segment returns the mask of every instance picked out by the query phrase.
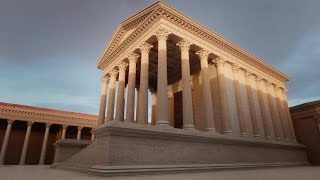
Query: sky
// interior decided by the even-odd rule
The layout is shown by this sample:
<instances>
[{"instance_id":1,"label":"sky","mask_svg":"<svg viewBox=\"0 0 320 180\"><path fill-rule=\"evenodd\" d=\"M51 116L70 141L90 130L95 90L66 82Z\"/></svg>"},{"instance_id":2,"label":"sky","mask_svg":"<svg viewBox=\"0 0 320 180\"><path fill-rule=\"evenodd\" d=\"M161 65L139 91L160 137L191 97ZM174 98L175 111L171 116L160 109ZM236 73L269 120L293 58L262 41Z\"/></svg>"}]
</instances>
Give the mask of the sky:
<instances>
[{"instance_id":1,"label":"sky","mask_svg":"<svg viewBox=\"0 0 320 180\"><path fill-rule=\"evenodd\" d=\"M100 78L101 72L97 69L95 64L103 49L110 39L113 32L120 22L151 4L155 1L153 0L29 0L0 0L0 101L35 106L94 114L98 114L101 84ZM195 20L226 38L285 73L292 78L287 84L289 106L320 99L320 0L314 0L240 0L165 0L165 2Z\"/></svg>"}]
</instances>

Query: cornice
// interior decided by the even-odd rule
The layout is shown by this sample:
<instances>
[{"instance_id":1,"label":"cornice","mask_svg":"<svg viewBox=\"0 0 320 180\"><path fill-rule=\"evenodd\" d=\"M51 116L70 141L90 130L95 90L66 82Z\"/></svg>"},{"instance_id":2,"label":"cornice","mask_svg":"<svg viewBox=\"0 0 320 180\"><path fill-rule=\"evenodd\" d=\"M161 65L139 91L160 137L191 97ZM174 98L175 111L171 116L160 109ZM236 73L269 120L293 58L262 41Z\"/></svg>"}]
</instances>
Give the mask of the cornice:
<instances>
[{"instance_id":1,"label":"cornice","mask_svg":"<svg viewBox=\"0 0 320 180\"><path fill-rule=\"evenodd\" d=\"M171 7L161 2L160 2L158 7L149 14L141 23L133 33L128 37L120 44L115 47L113 52L108 54L104 54L101 58L102 63L97 66L101 69L105 67L114 59L126 48L128 47L145 32L147 28L154 24L157 19L163 18L172 23L178 26L204 40L219 48L224 51L229 53L234 56L264 72L283 82L289 80L290 77L281 72L267 63L254 56L238 46L209 29L200 24L183 14Z\"/></svg>"},{"instance_id":2,"label":"cornice","mask_svg":"<svg viewBox=\"0 0 320 180\"><path fill-rule=\"evenodd\" d=\"M60 124L69 123L68 125L86 125L86 127L95 127L97 123L98 116L94 115L78 113L58 110L28 106L0 102L0 118L4 118L2 116L8 117L8 116L17 118L14 120L23 120L28 121L32 120L34 122L44 122L56 124ZM41 121L38 120L41 119Z\"/></svg>"}]
</instances>

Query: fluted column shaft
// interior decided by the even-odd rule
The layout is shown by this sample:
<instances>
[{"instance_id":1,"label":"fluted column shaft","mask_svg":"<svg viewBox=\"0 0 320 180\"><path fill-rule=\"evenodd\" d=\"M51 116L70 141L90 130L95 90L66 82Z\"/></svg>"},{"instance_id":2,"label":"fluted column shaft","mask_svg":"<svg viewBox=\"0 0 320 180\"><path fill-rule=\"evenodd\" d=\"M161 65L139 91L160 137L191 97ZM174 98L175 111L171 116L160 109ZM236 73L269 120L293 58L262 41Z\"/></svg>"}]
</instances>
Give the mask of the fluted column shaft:
<instances>
[{"instance_id":1,"label":"fluted column shaft","mask_svg":"<svg viewBox=\"0 0 320 180\"><path fill-rule=\"evenodd\" d=\"M284 139L284 135L281 126L280 121L281 121L277 104L276 100L274 96L275 94L274 90L274 86L268 82L267 87L268 94L267 94L270 106L273 123L273 125L275 133L276 139Z\"/></svg>"},{"instance_id":2,"label":"fluted column shaft","mask_svg":"<svg viewBox=\"0 0 320 180\"><path fill-rule=\"evenodd\" d=\"M62 125L62 134L61 139L65 139L66 135L66 132L68 125Z\"/></svg>"},{"instance_id":3,"label":"fluted column shaft","mask_svg":"<svg viewBox=\"0 0 320 180\"><path fill-rule=\"evenodd\" d=\"M166 43L169 34L166 30L161 28L156 34L156 35L158 42L158 65L157 86L157 94L158 98L157 109L157 120L156 124L159 125L169 125L169 118L168 99L167 88L168 84L167 75L167 41Z\"/></svg>"},{"instance_id":4,"label":"fluted column shaft","mask_svg":"<svg viewBox=\"0 0 320 180\"><path fill-rule=\"evenodd\" d=\"M7 126L4 138L1 149L0 158L0 165L3 165L4 163L6 153L7 149L7 147L9 140L11 130L12 126L14 120L7 120Z\"/></svg>"},{"instance_id":5,"label":"fluted column shaft","mask_svg":"<svg viewBox=\"0 0 320 180\"><path fill-rule=\"evenodd\" d=\"M141 60L140 79L139 100L139 104L138 117L137 122L143 124L148 124L148 95L149 75L149 54L150 50L152 47L153 46L145 42L140 46L141 56Z\"/></svg>"},{"instance_id":6,"label":"fluted column shaft","mask_svg":"<svg viewBox=\"0 0 320 180\"><path fill-rule=\"evenodd\" d=\"M252 76L252 73L248 71L247 70L245 75L246 79L246 83L248 95L250 110L252 123L253 131L253 135L256 137L260 137L264 136L264 130L263 125L261 112L259 100L258 101L257 87L254 76Z\"/></svg>"},{"instance_id":7,"label":"fluted column shaft","mask_svg":"<svg viewBox=\"0 0 320 180\"><path fill-rule=\"evenodd\" d=\"M26 134L24 140L22 151L20 158L19 165L24 165L25 163L25 161L27 153L29 141L31 130L33 122L27 122L27 127Z\"/></svg>"},{"instance_id":8,"label":"fluted column shaft","mask_svg":"<svg viewBox=\"0 0 320 180\"><path fill-rule=\"evenodd\" d=\"M260 102L261 110L264 126L265 134L266 138L274 138L275 136L274 128L273 127L271 113L269 103L267 96L266 87L264 81L260 78L257 79L258 83L259 100Z\"/></svg>"},{"instance_id":9,"label":"fluted column shaft","mask_svg":"<svg viewBox=\"0 0 320 180\"><path fill-rule=\"evenodd\" d=\"M114 117L114 108L115 98L115 94L116 80L118 73L117 71L113 70L114 71L110 72L110 86L108 96L108 102L107 117L107 121L112 121Z\"/></svg>"},{"instance_id":10,"label":"fluted column shaft","mask_svg":"<svg viewBox=\"0 0 320 180\"><path fill-rule=\"evenodd\" d=\"M215 123L213 112L212 99L211 92L210 81L209 77L210 77L209 73L208 62L208 58L209 52L203 49L195 53L199 56L201 67L201 73L202 83L201 87L202 93L202 99L204 106L205 127L204 131L211 131L216 132ZM192 98L191 95L190 98Z\"/></svg>"},{"instance_id":11,"label":"fluted column shaft","mask_svg":"<svg viewBox=\"0 0 320 180\"><path fill-rule=\"evenodd\" d=\"M78 129L77 134L77 140L80 140L81 138L81 132L83 127L77 127L77 131Z\"/></svg>"},{"instance_id":12,"label":"fluted column shaft","mask_svg":"<svg viewBox=\"0 0 320 180\"><path fill-rule=\"evenodd\" d=\"M133 53L128 57L129 63L129 68L128 81L127 98L126 117L126 122L134 122L134 117L135 99L135 93L136 75L136 63L138 59L139 55Z\"/></svg>"},{"instance_id":13,"label":"fluted column shaft","mask_svg":"<svg viewBox=\"0 0 320 180\"><path fill-rule=\"evenodd\" d=\"M156 111L157 99L157 95L156 91L151 91L152 101L152 112L151 121L151 125L155 125L156 121Z\"/></svg>"},{"instance_id":14,"label":"fluted column shaft","mask_svg":"<svg viewBox=\"0 0 320 180\"><path fill-rule=\"evenodd\" d=\"M276 89L277 101L278 109L280 116L281 127L283 131L284 135L284 139L289 140L290 140L291 132L290 134L290 129L288 127L286 111L285 112L284 104L282 100L282 90L278 87L276 87Z\"/></svg>"},{"instance_id":15,"label":"fluted column shaft","mask_svg":"<svg viewBox=\"0 0 320 180\"><path fill-rule=\"evenodd\" d=\"M215 62L217 66L218 75L219 93L220 104L221 108L222 116L222 123L223 131L221 131L225 134L232 134L233 132L232 127L229 116L229 111L227 103L226 85L225 78L225 62L226 62L223 58L219 57L217 58L216 58Z\"/></svg>"},{"instance_id":16,"label":"fluted column shaft","mask_svg":"<svg viewBox=\"0 0 320 180\"><path fill-rule=\"evenodd\" d=\"M295 141L296 141L296 138L294 129L291 116L289 109L289 108L286 95L286 90L285 88L282 92L283 101L284 105L284 109L287 116L287 122L290 134L290 140Z\"/></svg>"},{"instance_id":17,"label":"fluted column shaft","mask_svg":"<svg viewBox=\"0 0 320 180\"><path fill-rule=\"evenodd\" d=\"M107 97L106 99L107 91L107 87L109 80L109 78L105 76L105 77L102 78L102 82L101 95L100 104L99 113L98 126L99 126L105 122L106 103Z\"/></svg>"},{"instance_id":18,"label":"fluted column shaft","mask_svg":"<svg viewBox=\"0 0 320 180\"><path fill-rule=\"evenodd\" d=\"M51 124L46 124L46 127L43 141L41 151L39 164L42 165L44 164L45 156L46 154L47 144L49 133L50 128Z\"/></svg>"},{"instance_id":19,"label":"fluted column shaft","mask_svg":"<svg viewBox=\"0 0 320 180\"><path fill-rule=\"evenodd\" d=\"M136 116L135 114L136 118L135 122L137 123L139 118L139 111L140 107L139 109L140 102L139 104L140 96L140 87L135 88L137 89L137 93L136 104Z\"/></svg>"},{"instance_id":20,"label":"fluted column shaft","mask_svg":"<svg viewBox=\"0 0 320 180\"><path fill-rule=\"evenodd\" d=\"M120 121L124 121L124 105L125 101L124 97L125 89L125 76L127 65L127 63L123 62L122 63L118 65L119 69L118 87L117 100L116 115L115 120Z\"/></svg>"},{"instance_id":21,"label":"fluted column shaft","mask_svg":"<svg viewBox=\"0 0 320 180\"><path fill-rule=\"evenodd\" d=\"M183 106L182 104L183 112L183 128L186 129L194 129L193 109L192 104L192 99L191 82L190 69L189 54L189 50L191 43L183 39L182 41L181 41L176 45L180 47L181 55L181 64L182 84L182 100Z\"/></svg>"},{"instance_id":22,"label":"fluted column shaft","mask_svg":"<svg viewBox=\"0 0 320 180\"><path fill-rule=\"evenodd\" d=\"M244 115L244 110L243 103L241 97L244 94L241 94L239 84L239 66L235 65L233 65L233 69L232 67L234 78L234 83L236 99L237 110L239 118L240 132L241 135L248 135L247 130L245 119L246 117Z\"/></svg>"}]
</instances>

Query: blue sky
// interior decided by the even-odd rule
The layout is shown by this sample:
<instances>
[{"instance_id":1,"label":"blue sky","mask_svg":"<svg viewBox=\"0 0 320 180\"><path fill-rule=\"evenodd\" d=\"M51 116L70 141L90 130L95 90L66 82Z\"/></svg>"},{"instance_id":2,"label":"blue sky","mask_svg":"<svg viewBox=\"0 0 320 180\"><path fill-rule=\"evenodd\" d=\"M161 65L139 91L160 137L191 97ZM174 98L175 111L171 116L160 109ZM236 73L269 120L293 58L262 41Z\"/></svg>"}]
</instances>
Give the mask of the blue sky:
<instances>
[{"instance_id":1,"label":"blue sky","mask_svg":"<svg viewBox=\"0 0 320 180\"><path fill-rule=\"evenodd\" d=\"M153 0L97 0L93 1L83 0L0 0L0 101L65 110L96 114L98 110L101 84L100 79L100 71L95 66L96 61L118 24L123 20L154 2ZM165 2L228 39L292 77L291 81L287 84L289 104L294 105L309 101L320 99L320 0L267 0L225 0L221 1L209 0L166 0Z\"/></svg>"}]
</instances>

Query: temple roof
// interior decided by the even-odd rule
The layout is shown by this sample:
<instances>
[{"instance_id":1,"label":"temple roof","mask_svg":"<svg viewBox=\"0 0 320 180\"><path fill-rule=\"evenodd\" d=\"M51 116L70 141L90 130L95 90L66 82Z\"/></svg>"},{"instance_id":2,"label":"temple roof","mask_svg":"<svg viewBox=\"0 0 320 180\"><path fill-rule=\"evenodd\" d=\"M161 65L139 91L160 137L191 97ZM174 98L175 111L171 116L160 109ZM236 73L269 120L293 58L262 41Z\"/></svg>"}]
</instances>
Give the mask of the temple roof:
<instances>
[{"instance_id":1,"label":"temple roof","mask_svg":"<svg viewBox=\"0 0 320 180\"><path fill-rule=\"evenodd\" d=\"M168 5L161 1L156 1L156 2L130 17L120 23L116 30L113 34L109 42L106 46L104 50L98 60L96 64L97 68L102 69L106 68L110 62L116 58L122 51L130 45L148 28L157 21L162 18L163 18L181 27L182 28L187 30L202 39L242 60L247 63L252 65L265 72L282 81L288 81L290 77L275 68L269 64L258 58L241 48L237 45L226 39L209 29L188 17L177 10Z\"/></svg>"}]
</instances>

